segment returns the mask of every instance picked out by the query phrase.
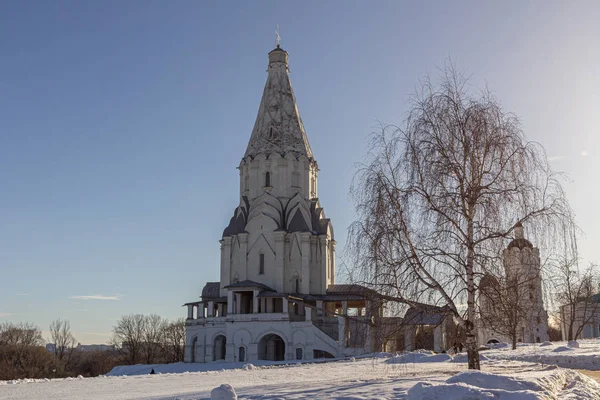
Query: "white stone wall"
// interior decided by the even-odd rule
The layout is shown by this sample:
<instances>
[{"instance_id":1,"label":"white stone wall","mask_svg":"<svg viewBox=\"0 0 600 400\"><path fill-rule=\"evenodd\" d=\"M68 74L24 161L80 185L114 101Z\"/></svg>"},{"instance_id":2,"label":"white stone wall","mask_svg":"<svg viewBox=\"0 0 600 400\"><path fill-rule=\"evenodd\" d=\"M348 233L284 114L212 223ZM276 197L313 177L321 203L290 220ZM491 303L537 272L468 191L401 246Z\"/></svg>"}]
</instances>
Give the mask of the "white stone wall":
<instances>
[{"instance_id":1,"label":"white stone wall","mask_svg":"<svg viewBox=\"0 0 600 400\"><path fill-rule=\"evenodd\" d=\"M246 362L252 362L259 359L259 341L266 335L275 334L282 338L285 344L285 360L296 360L296 348L301 348L304 360L313 359L313 350L320 350L328 352L335 356L340 356L341 352L336 342L320 331L309 321L292 322L279 320L254 322L252 321L231 323L225 321L225 317L222 322L201 324L192 323L186 327L186 341L185 362L192 362L192 352L195 351L195 362L213 362L215 339L220 335L224 335L227 341L225 362L239 362L239 347L245 347ZM272 316L281 318L282 314L274 314ZM192 343L197 343L194 349ZM199 339L194 342L195 337Z\"/></svg>"},{"instance_id":2,"label":"white stone wall","mask_svg":"<svg viewBox=\"0 0 600 400\"><path fill-rule=\"evenodd\" d=\"M254 200L266 191L276 197L291 199L296 193L300 193L304 199L310 199L318 197L318 187L317 183L318 167L316 161L310 160L305 156L295 157L291 152L283 157L279 154L259 154L255 158L247 157L243 159L238 168L240 177L240 196L247 196L250 201ZM266 186L266 172L270 172L270 186Z\"/></svg>"}]
</instances>

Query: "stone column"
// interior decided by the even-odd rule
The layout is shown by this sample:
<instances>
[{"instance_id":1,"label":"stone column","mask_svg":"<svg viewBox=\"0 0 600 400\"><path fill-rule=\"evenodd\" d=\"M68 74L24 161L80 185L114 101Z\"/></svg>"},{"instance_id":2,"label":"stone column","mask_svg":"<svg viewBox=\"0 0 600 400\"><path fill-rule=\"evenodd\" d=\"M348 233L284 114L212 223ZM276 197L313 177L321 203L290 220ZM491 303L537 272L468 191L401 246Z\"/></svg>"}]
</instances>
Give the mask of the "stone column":
<instances>
[{"instance_id":1,"label":"stone column","mask_svg":"<svg viewBox=\"0 0 600 400\"><path fill-rule=\"evenodd\" d=\"M346 301L342 301L342 315L346 316L348 312L348 302Z\"/></svg>"},{"instance_id":2,"label":"stone column","mask_svg":"<svg viewBox=\"0 0 600 400\"><path fill-rule=\"evenodd\" d=\"M226 348L225 361L228 362L234 362L235 360L235 345L234 343L230 343L230 340L227 340Z\"/></svg>"},{"instance_id":3,"label":"stone column","mask_svg":"<svg viewBox=\"0 0 600 400\"><path fill-rule=\"evenodd\" d=\"M414 350L415 331L416 327L411 325L407 325L409 326L404 327L404 336L405 344L404 342L405 349L406 351L410 351Z\"/></svg>"},{"instance_id":4,"label":"stone column","mask_svg":"<svg viewBox=\"0 0 600 400\"><path fill-rule=\"evenodd\" d=\"M335 272L336 268L335 253L336 243L333 239L330 242L330 250L328 254L330 258L329 257L329 262L331 273L331 284L335 284Z\"/></svg>"},{"instance_id":5,"label":"stone column","mask_svg":"<svg viewBox=\"0 0 600 400\"><path fill-rule=\"evenodd\" d=\"M444 348L444 344L443 323L434 328L434 351L439 353L440 352L445 349Z\"/></svg>"},{"instance_id":6,"label":"stone column","mask_svg":"<svg viewBox=\"0 0 600 400\"><path fill-rule=\"evenodd\" d=\"M187 319L193 319L194 305L192 304L188 304L187 306L188 312Z\"/></svg>"},{"instance_id":7,"label":"stone column","mask_svg":"<svg viewBox=\"0 0 600 400\"><path fill-rule=\"evenodd\" d=\"M231 237L224 237L220 242L221 246L221 250L220 279L221 277L220 286L220 296L226 296L228 290L222 287L231 283L230 269L231 267L230 263L231 251Z\"/></svg>"},{"instance_id":8,"label":"stone column","mask_svg":"<svg viewBox=\"0 0 600 400\"><path fill-rule=\"evenodd\" d=\"M234 293L235 299L235 313L237 314L241 314L241 293Z\"/></svg>"},{"instance_id":9,"label":"stone column","mask_svg":"<svg viewBox=\"0 0 600 400\"><path fill-rule=\"evenodd\" d=\"M227 299L228 297L227 304L227 314L229 315L234 313L233 302L233 292L231 291L227 291Z\"/></svg>"},{"instance_id":10,"label":"stone column","mask_svg":"<svg viewBox=\"0 0 600 400\"><path fill-rule=\"evenodd\" d=\"M305 320L308 321L312 321L312 308L308 307L305 307Z\"/></svg>"},{"instance_id":11,"label":"stone column","mask_svg":"<svg viewBox=\"0 0 600 400\"><path fill-rule=\"evenodd\" d=\"M342 350L346 347L346 318L343 316L338 316L338 341L339 345Z\"/></svg>"},{"instance_id":12,"label":"stone column","mask_svg":"<svg viewBox=\"0 0 600 400\"><path fill-rule=\"evenodd\" d=\"M253 313L256 314L259 312L259 308L258 303L259 305L259 300L258 296L259 292L257 289L254 289L253 292Z\"/></svg>"},{"instance_id":13,"label":"stone column","mask_svg":"<svg viewBox=\"0 0 600 400\"><path fill-rule=\"evenodd\" d=\"M306 294L310 294L310 238L311 234L307 232L300 233L301 239L302 259L301 257L302 272L301 293Z\"/></svg>"},{"instance_id":14,"label":"stone column","mask_svg":"<svg viewBox=\"0 0 600 400\"><path fill-rule=\"evenodd\" d=\"M320 281L319 291L322 293L326 293L327 285L327 278L329 271L328 258L329 260L329 254L327 242L327 238L324 236L320 236L318 244L321 256L320 265L320 275L321 283Z\"/></svg>"},{"instance_id":15,"label":"stone column","mask_svg":"<svg viewBox=\"0 0 600 400\"><path fill-rule=\"evenodd\" d=\"M203 318L205 317L204 312L204 304L203 302L199 302L197 308L197 318Z\"/></svg>"},{"instance_id":16,"label":"stone column","mask_svg":"<svg viewBox=\"0 0 600 400\"><path fill-rule=\"evenodd\" d=\"M209 301L208 304L208 308L207 317L214 317L214 301Z\"/></svg>"},{"instance_id":17,"label":"stone column","mask_svg":"<svg viewBox=\"0 0 600 400\"><path fill-rule=\"evenodd\" d=\"M283 298L282 300L283 304L283 313L288 313L288 300L287 298Z\"/></svg>"},{"instance_id":18,"label":"stone column","mask_svg":"<svg viewBox=\"0 0 600 400\"><path fill-rule=\"evenodd\" d=\"M246 280L248 275L247 272L247 262L248 240L248 233L242 233L238 235L240 244L239 255L240 259L239 260L239 267L240 275L239 277L240 281Z\"/></svg>"},{"instance_id":19,"label":"stone column","mask_svg":"<svg viewBox=\"0 0 600 400\"><path fill-rule=\"evenodd\" d=\"M323 301L321 300L317 300L316 302L317 312L317 316L322 316L323 314Z\"/></svg>"},{"instance_id":20,"label":"stone column","mask_svg":"<svg viewBox=\"0 0 600 400\"><path fill-rule=\"evenodd\" d=\"M284 287L284 268L285 260L284 262L285 248L285 232L281 231L273 232L273 236L275 243L275 263L274 268L275 282L274 289L278 292L282 293L285 292Z\"/></svg>"}]
</instances>

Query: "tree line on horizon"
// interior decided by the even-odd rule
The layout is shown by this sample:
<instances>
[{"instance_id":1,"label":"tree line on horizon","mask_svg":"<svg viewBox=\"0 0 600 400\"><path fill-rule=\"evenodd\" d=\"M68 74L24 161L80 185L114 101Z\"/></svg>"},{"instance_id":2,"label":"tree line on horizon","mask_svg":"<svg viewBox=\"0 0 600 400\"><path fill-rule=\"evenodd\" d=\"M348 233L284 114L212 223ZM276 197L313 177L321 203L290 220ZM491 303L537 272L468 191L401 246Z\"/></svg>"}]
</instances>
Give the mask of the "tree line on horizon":
<instances>
[{"instance_id":1,"label":"tree line on horizon","mask_svg":"<svg viewBox=\"0 0 600 400\"><path fill-rule=\"evenodd\" d=\"M183 361L185 341L185 319L168 320L155 314L149 315L133 314L123 316L113 328L113 334L110 342L114 349L103 350L77 351L78 342L73 334L68 320L58 319L53 321L49 327L50 336L48 341L44 340L41 328L31 323L25 322L16 323L8 322L0 323L0 380L78 377L76 376L91 377L105 374L118 365L128 365L140 363L170 363ZM54 344L51 352L44 346L48 343Z\"/></svg>"}]
</instances>

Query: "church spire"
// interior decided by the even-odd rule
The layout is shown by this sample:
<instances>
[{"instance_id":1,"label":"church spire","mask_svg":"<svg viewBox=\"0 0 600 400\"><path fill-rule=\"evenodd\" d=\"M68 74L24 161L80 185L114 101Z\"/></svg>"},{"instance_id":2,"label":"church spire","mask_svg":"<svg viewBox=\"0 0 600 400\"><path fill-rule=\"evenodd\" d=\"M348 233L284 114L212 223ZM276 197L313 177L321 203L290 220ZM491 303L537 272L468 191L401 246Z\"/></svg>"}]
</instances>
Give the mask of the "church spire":
<instances>
[{"instance_id":1,"label":"church spire","mask_svg":"<svg viewBox=\"0 0 600 400\"><path fill-rule=\"evenodd\" d=\"M308 158L312 158L312 153L299 112L289 76L288 61L288 53L280 47L279 42L277 47L269 53L268 75L255 124L244 157L249 156L253 157L261 153L268 154L278 153L282 155L292 153L296 156L304 155Z\"/></svg>"}]
</instances>

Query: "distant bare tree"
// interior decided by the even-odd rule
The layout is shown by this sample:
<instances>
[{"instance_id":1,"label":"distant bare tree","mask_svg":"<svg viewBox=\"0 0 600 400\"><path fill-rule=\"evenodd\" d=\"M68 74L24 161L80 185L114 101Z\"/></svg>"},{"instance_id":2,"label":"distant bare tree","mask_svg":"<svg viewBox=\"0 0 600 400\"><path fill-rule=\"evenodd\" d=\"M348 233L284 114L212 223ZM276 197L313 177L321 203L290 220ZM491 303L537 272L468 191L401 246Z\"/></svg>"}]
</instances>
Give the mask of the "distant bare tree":
<instances>
[{"instance_id":1,"label":"distant bare tree","mask_svg":"<svg viewBox=\"0 0 600 400\"><path fill-rule=\"evenodd\" d=\"M159 362L161 361L163 348L162 347L164 332L167 322L166 320L155 314L145 316L145 322L143 328L143 336L144 348L143 346L144 361L148 364Z\"/></svg>"},{"instance_id":2,"label":"distant bare tree","mask_svg":"<svg viewBox=\"0 0 600 400\"><path fill-rule=\"evenodd\" d=\"M120 317L121 318L113 328L113 334L111 338L111 343L114 344L119 351L125 362L131 365L141 362L142 358L144 344L145 316L141 314L131 314Z\"/></svg>"},{"instance_id":3,"label":"distant bare tree","mask_svg":"<svg viewBox=\"0 0 600 400\"><path fill-rule=\"evenodd\" d=\"M53 357L43 348L44 342L42 336L41 328L29 323L7 323L0 324L0 380L27 378L39 378L47 376L52 367Z\"/></svg>"},{"instance_id":4,"label":"distant bare tree","mask_svg":"<svg viewBox=\"0 0 600 400\"><path fill-rule=\"evenodd\" d=\"M185 319L182 318L165 325L163 333L163 339L165 354L165 361L169 363L172 362L181 362L184 360L185 340Z\"/></svg>"},{"instance_id":5,"label":"distant bare tree","mask_svg":"<svg viewBox=\"0 0 600 400\"><path fill-rule=\"evenodd\" d=\"M580 336L585 326L593 320L600 307L600 296L594 296L599 294L597 283L599 279L595 265L591 265L583 270L578 269L577 259L564 259L559 262L555 271L553 282L555 286L555 299L559 306L559 309L555 316L561 326L565 327L566 340L577 340Z\"/></svg>"},{"instance_id":6,"label":"distant bare tree","mask_svg":"<svg viewBox=\"0 0 600 400\"><path fill-rule=\"evenodd\" d=\"M43 346L44 342L40 328L30 323L12 323L9 322L0 324L0 344L25 347L26 346Z\"/></svg>"},{"instance_id":7,"label":"distant bare tree","mask_svg":"<svg viewBox=\"0 0 600 400\"><path fill-rule=\"evenodd\" d=\"M51 339L55 346L54 349L54 353L58 360L63 361L67 363L77 344L77 342L71 331L69 320L56 319L50 325L50 331Z\"/></svg>"},{"instance_id":8,"label":"distant bare tree","mask_svg":"<svg viewBox=\"0 0 600 400\"><path fill-rule=\"evenodd\" d=\"M129 364L134 364L142 362L150 364L164 361L164 341L165 331L168 325L167 320L155 314L150 315L136 314L130 314L122 317L113 328L113 333L111 341L118 349L125 362Z\"/></svg>"},{"instance_id":9,"label":"distant bare tree","mask_svg":"<svg viewBox=\"0 0 600 400\"><path fill-rule=\"evenodd\" d=\"M445 69L440 83L436 85L427 79L420 84L413 98L405 127L383 126L379 132L374 133L366 161L361 165L351 188L358 217L349 232L349 249L355 257L360 281L385 294L389 298L418 308L418 302L447 306L465 332L469 369L480 369L475 322L477 278L497 264L505 240L512 237L515 224L519 221L543 237L572 226L571 210L558 178L550 169L544 150L540 145L526 141L518 121L513 115L504 111L488 90L476 96L469 93L466 79L449 66ZM466 301L465 313L457 305Z\"/></svg>"}]
</instances>

